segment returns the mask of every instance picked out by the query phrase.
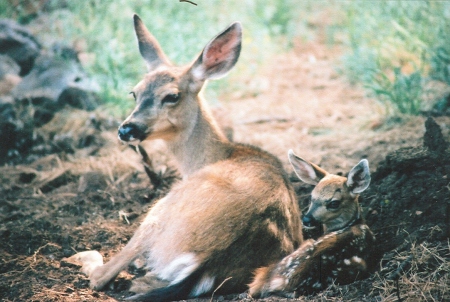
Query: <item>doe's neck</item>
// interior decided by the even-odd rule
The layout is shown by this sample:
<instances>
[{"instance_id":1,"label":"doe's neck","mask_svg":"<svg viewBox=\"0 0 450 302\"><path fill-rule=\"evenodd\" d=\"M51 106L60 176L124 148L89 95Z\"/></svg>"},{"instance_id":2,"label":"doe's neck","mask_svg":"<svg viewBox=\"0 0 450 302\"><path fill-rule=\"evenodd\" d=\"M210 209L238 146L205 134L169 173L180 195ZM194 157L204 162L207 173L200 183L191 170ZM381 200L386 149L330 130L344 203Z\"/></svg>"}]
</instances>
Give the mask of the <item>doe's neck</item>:
<instances>
[{"instance_id":1,"label":"doe's neck","mask_svg":"<svg viewBox=\"0 0 450 302\"><path fill-rule=\"evenodd\" d=\"M183 178L188 176L205 166L227 158L230 154L231 144L225 136L210 113L208 109L200 103L195 117L189 128L183 129L176 140L167 143L168 147L174 155L179 165Z\"/></svg>"}]
</instances>

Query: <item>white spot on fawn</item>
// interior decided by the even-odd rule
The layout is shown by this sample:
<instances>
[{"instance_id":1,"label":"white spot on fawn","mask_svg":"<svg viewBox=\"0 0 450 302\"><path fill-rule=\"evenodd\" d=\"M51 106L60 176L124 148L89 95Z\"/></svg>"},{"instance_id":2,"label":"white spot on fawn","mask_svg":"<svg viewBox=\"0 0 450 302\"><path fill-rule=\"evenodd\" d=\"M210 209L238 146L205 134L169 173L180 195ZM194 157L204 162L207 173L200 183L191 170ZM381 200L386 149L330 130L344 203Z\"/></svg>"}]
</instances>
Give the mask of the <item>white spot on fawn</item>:
<instances>
[{"instance_id":1,"label":"white spot on fawn","mask_svg":"<svg viewBox=\"0 0 450 302\"><path fill-rule=\"evenodd\" d=\"M351 260L357 263L361 263L362 261L362 259L361 258L357 256L354 256L350 259L353 259Z\"/></svg>"},{"instance_id":2,"label":"white spot on fawn","mask_svg":"<svg viewBox=\"0 0 450 302\"><path fill-rule=\"evenodd\" d=\"M292 259L292 257L289 257L287 260L286 266L290 266Z\"/></svg>"},{"instance_id":3,"label":"white spot on fawn","mask_svg":"<svg viewBox=\"0 0 450 302\"><path fill-rule=\"evenodd\" d=\"M276 278L275 278L270 281L270 290L273 291L282 290L287 283L288 283L288 279L278 278L280 277Z\"/></svg>"}]
</instances>

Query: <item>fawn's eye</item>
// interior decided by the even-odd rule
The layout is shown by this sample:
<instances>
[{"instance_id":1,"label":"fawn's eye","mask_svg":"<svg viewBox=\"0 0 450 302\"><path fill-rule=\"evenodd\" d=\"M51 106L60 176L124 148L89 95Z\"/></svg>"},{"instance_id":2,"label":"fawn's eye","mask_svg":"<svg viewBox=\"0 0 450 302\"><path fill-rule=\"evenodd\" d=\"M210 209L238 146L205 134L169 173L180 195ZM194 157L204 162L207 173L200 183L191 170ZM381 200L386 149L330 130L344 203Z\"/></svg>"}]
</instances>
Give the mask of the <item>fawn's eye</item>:
<instances>
[{"instance_id":1,"label":"fawn's eye","mask_svg":"<svg viewBox=\"0 0 450 302\"><path fill-rule=\"evenodd\" d=\"M180 95L178 94L168 94L162 99L161 104L161 105L168 104L174 104L178 102L180 97Z\"/></svg>"},{"instance_id":2,"label":"fawn's eye","mask_svg":"<svg viewBox=\"0 0 450 302\"><path fill-rule=\"evenodd\" d=\"M327 209L337 209L340 205L341 201L339 200L333 200L326 205Z\"/></svg>"},{"instance_id":3,"label":"fawn's eye","mask_svg":"<svg viewBox=\"0 0 450 302\"><path fill-rule=\"evenodd\" d=\"M133 97L135 101L136 99L136 94L132 91L128 94L131 94Z\"/></svg>"}]
</instances>

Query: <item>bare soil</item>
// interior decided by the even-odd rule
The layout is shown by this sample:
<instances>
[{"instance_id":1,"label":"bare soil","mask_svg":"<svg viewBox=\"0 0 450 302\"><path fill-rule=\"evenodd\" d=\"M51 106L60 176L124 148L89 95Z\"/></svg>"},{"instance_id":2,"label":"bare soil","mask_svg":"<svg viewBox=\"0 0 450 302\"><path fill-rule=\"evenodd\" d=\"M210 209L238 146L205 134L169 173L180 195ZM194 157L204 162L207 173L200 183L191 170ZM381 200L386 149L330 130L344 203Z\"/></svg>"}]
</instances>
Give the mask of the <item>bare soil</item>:
<instances>
[{"instance_id":1,"label":"bare soil","mask_svg":"<svg viewBox=\"0 0 450 302\"><path fill-rule=\"evenodd\" d=\"M405 301L450 301L450 251L449 246L450 188L450 149L438 147L450 141L450 116L435 117L438 128L429 125L424 147L425 117L404 117L395 121L384 117L382 107L364 94L360 88L351 86L334 68L341 53L338 46L328 47L320 43L299 43L292 51L272 58L261 73L250 79L241 79L244 87L250 87L244 93L239 91L221 97L223 107L234 122L234 140L257 145L277 155L285 164L287 171L292 171L287 162L287 150L291 148L300 156L322 166L330 172L346 174L361 158L368 158L373 173L371 186L360 199L368 224L377 236L377 253L374 257L375 270L368 279L343 286L334 285L325 291L301 300L324 301L395 301L400 297ZM51 122L37 130L43 138L43 145L58 145L61 151L20 164L0 167L0 301L116 301L125 298L134 271L124 272L103 292L92 291L86 278L77 267L61 260L80 251L96 249L108 259L125 245L154 200L166 193L178 178L175 165L160 142L145 142L145 147L162 182L157 187L151 184L138 154L117 141L116 132L119 121L112 119L99 110L89 113L80 110L68 109L57 114ZM311 187L300 183L293 174L291 178L298 192L300 205L305 209ZM213 298L219 301L252 301L244 294ZM265 301L284 301L289 299L272 297ZM441 134L442 138L433 144L433 139ZM195 301L209 301L212 297L207 297Z\"/></svg>"}]
</instances>

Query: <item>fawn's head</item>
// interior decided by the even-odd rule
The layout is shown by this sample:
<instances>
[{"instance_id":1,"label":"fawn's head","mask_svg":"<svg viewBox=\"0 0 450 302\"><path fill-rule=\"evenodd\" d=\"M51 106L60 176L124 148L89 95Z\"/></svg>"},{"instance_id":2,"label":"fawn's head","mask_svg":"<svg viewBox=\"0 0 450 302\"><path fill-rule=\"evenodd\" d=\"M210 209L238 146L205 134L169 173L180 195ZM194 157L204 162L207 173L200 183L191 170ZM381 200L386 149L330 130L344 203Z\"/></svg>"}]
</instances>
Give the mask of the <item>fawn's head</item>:
<instances>
[{"instance_id":1,"label":"fawn's head","mask_svg":"<svg viewBox=\"0 0 450 302\"><path fill-rule=\"evenodd\" d=\"M198 57L190 65L179 67L173 65L166 56L157 41L147 29L139 17L134 15L134 24L139 46L139 50L148 67L148 72L140 82L136 85L131 93L137 102L132 114L121 124L118 131L119 139L125 142L138 143L146 139L154 139L161 138L167 140L171 140L184 130L194 127L195 119L201 109L199 94L206 80L223 77L236 63L240 54L242 30L240 23L234 23L209 42Z\"/></svg>"},{"instance_id":2,"label":"fawn's head","mask_svg":"<svg viewBox=\"0 0 450 302\"><path fill-rule=\"evenodd\" d=\"M305 228L311 227L316 222L323 224L326 232L336 231L350 225L353 222L359 218L360 212L358 201L359 193L363 192L369 185L371 180L368 162L366 159L361 160L349 173L347 178L329 173L316 165L309 162L295 155L291 149L288 154L290 162L299 178L304 182L315 186L311 194L311 201L309 209L303 218L303 224Z\"/></svg>"}]
</instances>

